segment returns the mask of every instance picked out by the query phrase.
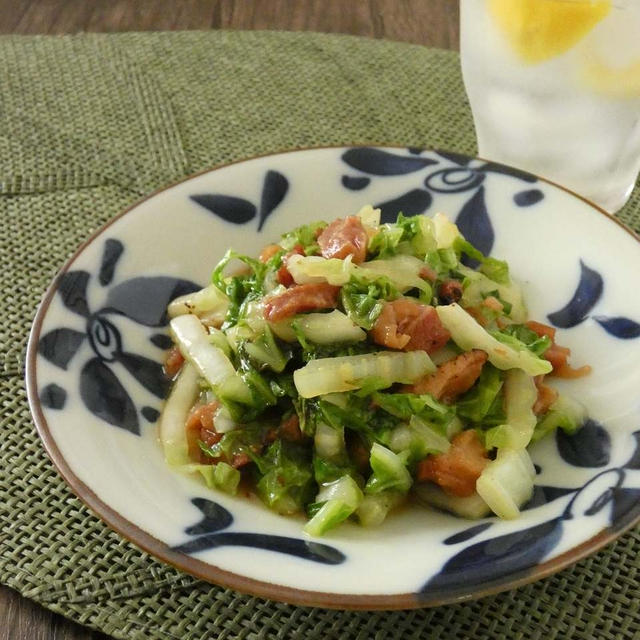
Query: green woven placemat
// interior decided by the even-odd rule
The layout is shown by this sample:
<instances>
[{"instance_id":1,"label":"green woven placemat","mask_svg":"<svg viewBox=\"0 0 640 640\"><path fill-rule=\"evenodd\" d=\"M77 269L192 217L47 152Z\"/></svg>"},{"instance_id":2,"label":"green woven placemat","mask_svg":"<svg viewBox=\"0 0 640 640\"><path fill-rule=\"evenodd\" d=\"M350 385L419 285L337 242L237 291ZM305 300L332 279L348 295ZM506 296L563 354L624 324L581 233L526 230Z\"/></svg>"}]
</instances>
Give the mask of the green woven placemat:
<instances>
[{"instance_id":1,"label":"green woven placemat","mask_svg":"<svg viewBox=\"0 0 640 640\"><path fill-rule=\"evenodd\" d=\"M0 318L0 400L2 407L0 443L0 581L58 613L122 639L246 638L251 640L297 638L377 640L416 637L443 639L615 639L640 637L640 530L631 531L601 552L556 575L529 586L473 602L427 610L372 613L331 611L278 604L215 587L161 564L112 532L74 497L52 467L35 433L26 403L23 376L26 336L39 298L59 267L91 231L152 189L209 166L257 154L298 147L370 142L446 148L473 155L475 147L472 125L455 54L403 44L315 34L212 32L62 37L0 37L0 213L3 231L0 235L2 314ZM640 188L619 217L640 229Z\"/></svg>"}]
</instances>

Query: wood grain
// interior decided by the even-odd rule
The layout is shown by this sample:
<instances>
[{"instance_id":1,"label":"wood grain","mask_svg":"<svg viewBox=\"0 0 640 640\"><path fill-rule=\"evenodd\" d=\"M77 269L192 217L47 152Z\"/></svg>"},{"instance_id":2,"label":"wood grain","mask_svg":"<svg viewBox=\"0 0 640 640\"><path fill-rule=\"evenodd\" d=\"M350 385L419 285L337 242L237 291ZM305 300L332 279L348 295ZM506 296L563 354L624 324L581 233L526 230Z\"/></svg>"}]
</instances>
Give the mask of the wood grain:
<instances>
[{"instance_id":1,"label":"wood grain","mask_svg":"<svg viewBox=\"0 0 640 640\"><path fill-rule=\"evenodd\" d=\"M59 34L63 33L203 29L270 29L342 33L395 40L458 50L458 1L452 0L92 0L0 0L0 33L29 34Z\"/></svg>"},{"instance_id":2,"label":"wood grain","mask_svg":"<svg viewBox=\"0 0 640 640\"><path fill-rule=\"evenodd\" d=\"M457 50L459 46L458 2L453 0L0 0L0 34L62 34L66 33L212 29L262 30L267 29L340 33L406 42ZM33 603L7 587L0 586L0 640L106 640L107 636L80 626Z\"/></svg>"},{"instance_id":3,"label":"wood grain","mask_svg":"<svg viewBox=\"0 0 640 640\"><path fill-rule=\"evenodd\" d=\"M0 586L0 640L109 640L108 636L91 630L54 613L23 597L13 590L4 586Z\"/></svg>"}]
</instances>

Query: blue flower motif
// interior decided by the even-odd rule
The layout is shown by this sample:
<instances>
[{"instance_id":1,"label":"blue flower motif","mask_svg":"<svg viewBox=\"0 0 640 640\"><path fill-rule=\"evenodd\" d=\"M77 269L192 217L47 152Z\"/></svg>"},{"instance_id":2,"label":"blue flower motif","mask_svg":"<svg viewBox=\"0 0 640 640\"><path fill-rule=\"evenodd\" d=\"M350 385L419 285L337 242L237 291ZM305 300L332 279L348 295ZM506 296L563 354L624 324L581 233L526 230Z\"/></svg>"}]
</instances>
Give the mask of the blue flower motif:
<instances>
[{"instance_id":1,"label":"blue flower motif","mask_svg":"<svg viewBox=\"0 0 640 640\"><path fill-rule=\"evenodd\" d=\"M394 222L401 211L404 215L415 215L425 213L432 204L434 193L454 194L471 191L471 196L462 208L455 221L466 239L488 256L494 244L494 231L486 205L483 184L488 173L497 173L507 175L529 184L537 181L536 177L523 171L493 162L481 162L462 154L444 151L439 151L429 157L421 155L422 149L408 148L409 156L369 147L347 149L341 156L342 161L354 170L367 174L367 176L342 176L342 185L349 190L360 190L370 185L372 180L416 173L428 169L426 176L421 173L421 182L411 189L389 200L373 205L381 210L381 222ZM514 200L518 206L529 206L541 200L545 195L537 189L516 193ZM470 267L475 263L468 261Z\"/></svg>"},{"instance_id":2,"label":"blue flower motif","mask_svg":"<svg viewBox=\"0 0 640 640\"><path fill-rule=\"evenodd\" d=\"M110 424L139 435L140 425L138 410L126 389L112 368L118 362L146 389L161 400L168 393L169 383L159 362L138 354L127 352L123 346L121 333L112 320L119 315L127 317L145 326L160 327L167 325L166 307L173 298L200 288L196 283L168 276L138 277L123 281L108 290L105 306L93 313L90 308L87 293L92 274L83 270L72 270L59 275L57 292L66 308L72 313L85 319L85 330L81 331L67 327L56 328L41 337L38 346L40 355L59 368L66 370L79 349L87 341L94 355L81 366L78 383L80 398L85 406L93 415ZM110 238L105 243L98 279L100 285L107 288L112 282L118 262L125 250L124 245L118 240ZM67 391L54 383L40 390L40 400L47 408L60 410L65 407ZM158 418L158 411L151 407L143 407L140 414L152 421ZM156 345L158 333L151 337ZM165 343L159 348L167 348Z\"/></svg>"}]
</instances>

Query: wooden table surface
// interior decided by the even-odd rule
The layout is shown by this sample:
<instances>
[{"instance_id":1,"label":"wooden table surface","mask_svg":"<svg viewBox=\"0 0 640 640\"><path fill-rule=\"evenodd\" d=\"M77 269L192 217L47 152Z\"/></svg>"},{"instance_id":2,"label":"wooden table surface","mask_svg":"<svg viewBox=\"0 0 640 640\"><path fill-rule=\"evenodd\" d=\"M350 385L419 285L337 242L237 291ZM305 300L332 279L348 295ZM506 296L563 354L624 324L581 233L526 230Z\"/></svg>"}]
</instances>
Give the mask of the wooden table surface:
<instances>
[{"instance_id":1,"label":"wooden table surface","mask_svg":"<svg viewBox=\"0 0 640 640\"><path fill-rule=\"evenodd\" d=\"M341 33L406 42L457 50L459 46L458 13L458 0L0 0L0 34L61 34L65 33L211 29L268 29ZM107 640L107 636L80 626L35 604L7 587L0 586L0 640Z\"/></svg>"}]
</instances>

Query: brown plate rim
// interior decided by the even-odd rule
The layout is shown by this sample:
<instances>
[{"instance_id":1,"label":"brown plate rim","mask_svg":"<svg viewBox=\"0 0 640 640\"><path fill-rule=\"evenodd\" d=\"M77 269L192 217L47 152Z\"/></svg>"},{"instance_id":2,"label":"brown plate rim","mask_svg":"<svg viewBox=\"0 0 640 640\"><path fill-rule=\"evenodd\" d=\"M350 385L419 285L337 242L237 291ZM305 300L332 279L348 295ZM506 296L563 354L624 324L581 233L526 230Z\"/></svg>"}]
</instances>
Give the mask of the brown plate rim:
<instances>
[{"instance_id":1,"label":"brown plate rim","mask_svg":"<svg viewBox=\"0 0 640 640\"><path fill-rule=\"evenodd\" d=\"M309 591L249 578L172 550L164 543L129 521L97 496L87 485L78 478L67 463L49 429L37 392L37 374L36 370L37 348L43 321L63 275L86 249L113 224L145 202L189 180L233 165L253 160L302 151L375 147L384 150L405 149L412 145L371 142L311 147L298 147L256 155L218 164L156 190L127 207L90 235L64 264L47 289L38 307L28 339L25 378L28 402L37 431L52 462L75 495L112 529L138 547L161 561L202 580L247 594L295 605L344 610L390 610L426 608L472 600L519 587L549 576L575 563L612 542L640 521L640 513L619 529L606 528L588 540L556 557L533 567L493 581L482 588L471 591L463 588L435 596L427 594L423 597L418 593L368 595ZM640 244L640 235L614 216L584 197L550 180L531 174L540 180L572 195L619 226ZM439 152L443 149L425 149L421 151ZM483 157L468 156L475 159L486 161Z\"/></svg>"}]
</instances>

